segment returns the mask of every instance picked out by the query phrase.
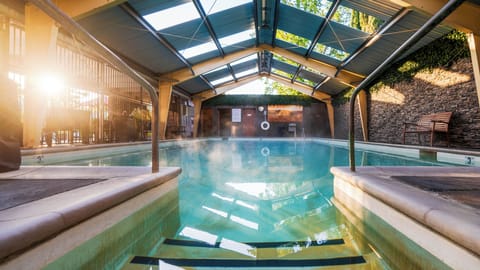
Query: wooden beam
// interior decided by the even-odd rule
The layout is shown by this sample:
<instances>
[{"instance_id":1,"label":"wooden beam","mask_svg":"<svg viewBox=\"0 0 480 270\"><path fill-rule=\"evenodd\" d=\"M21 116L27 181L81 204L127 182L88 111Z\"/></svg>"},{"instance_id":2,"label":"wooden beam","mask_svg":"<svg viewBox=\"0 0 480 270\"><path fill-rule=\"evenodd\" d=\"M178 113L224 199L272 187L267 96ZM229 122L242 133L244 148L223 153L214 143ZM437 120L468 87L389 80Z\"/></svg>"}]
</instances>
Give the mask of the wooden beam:
<instances>
[{"instance_id":1,"label":"wooden beam","mask_svg":"<svg viewBox=\"0 0 480 270\"><path fill-rule=\"evenodd\" d=\"M55 1L57 6L71 17L77 20L88 16L111 7L118 5L122 3L127 2L127 0L84 0L80 1L62 0Z\"/></svg>"},{"instance_id":2,"label":"wooden beam","mask_svg":"<svg viewBox=\"0 0 480 270\"><path fill-rule=\"evenodd\" d=\"M201 107L203 102L202 99L197 97L198 98L193 98L194 108L194 117L193 134L193 138L197 138L198 134L199 125L201 113Z\"/></svg>"},{"instance_id":3,"label":"wooden beam","mask_svg":"<svg viewBox=\"0 0 480 270\"><path fill-rule=\"evenodd\" d=\"M334 109L331 101L327 101L329 102L326 102L328 118L329 120L329 125L331 134L331 138L334 139L335 137L335 132L334 115Z\"/></svg>"},{"instance_id":4,"label":"wooden beam","mask_svg":"<svg viewBox=\"0 0 480 270\"><path fill-rule=\"evenodd\" d=\"M278 47L273 47L269 45L263 44L258 47L262 50L266 50L284 57L296 62L301 65L311 68L326 75L330 77L335 78L352 87L354 87L360 83L365 77L364 75L358 74L344 70L342 70L336 75L337 71L336 67L313 59L311 58L307 59L302 55L298 55L285 49Z\"/></svg>"},{"instance_id":5,"label":"wooden beam","mask_svg":"<svg viewBox=\"0 0 480 270\"><path fill-rule=\"evenodd\" d=\"M185 68L169 73L160 75L160 79L166 79L174 81L178 83L182 82L200 75L204 73L214 69L245 57L255 53L260 50L257 48L247 48L247 49L226 55L223 57L216 57L192 66L193 74L189 68Z\"/></svg>"},{"instance_id":6,"label":"wooden beam","mask_svg":"<svg viewBox=\"0 0 480 270\"><path fill-rule=\"evenodd\" d=\"M46 99L47 95L45 87L41 82L45 76L59 76L58 70L55 70L56 63L55 59L56 55L56 42L58 34L58 28L53 20L34 5L27 3L25 6L25 34L26 44L27 76L24 102L23 147L36 147L40 145L40 140L42 131L45 121L47 106Z\"/></svg>"},{"instance_id":7,"label":"wooden beam","mask_svg":"<svg viewBox=\"0 0 480 270\"><path fill-rule=\"evenodd\" d=\"M260 79L258 75L254 75L243 78L236 82L232 82L221 86L216 88L215 90L211 89L198 93L192 96L193 99L198 99L202 101L204 101L224 93L244 85L258 79Z\"/></svg>"},{"instance_id":8,"label":"wooden beam","mask_svg":"<svg viewBox=\"0 0 480 270\"><path fill-rule=\"evenodd\" d=\"M159 135L161 140L165 140L166 136L166 130L169 110L171 97L173 89L172 84L170 83L160 83L159 86Z\"/></svg>"},{"instance_id":9,"label":"wooden beam","mask_svg":"<svg viewBox=\"0 0 480 270\"><path fill-rule=\"evenodd\" d=\"M358 103L360 115L362 131L363 137L366 142L368 141L368 123L367 104L367 95L365 90L363 90L359 92L358 97Z\"/></svg>"},{"instance_id":10,"label":"wooden beam","mask_svg":"<svg viewBox=\"0 0 480 270\"><path fill-rule=\"evenodd\" d=\"M475 84L476 87L479 104L480 107L480 35L477 35L473 33L468 33L467 35L469 47L470 49L471 58L473 69Z\"/></svg>"},{"instance_id":11,"label":"wooden beam","mask_svg":"<svg viewBox=\"0 0 480 270\"><path fill-rule=\"evenodd\" d=\"M232 62L260 51L267 50L296 62L304 66L311 68L329 76L337 79L349 86L354 87L360 82L362 81L365 76L353 73L342 69L335 78L335 75L337 71L336 67L332 66L310 58L308 59L301 55L298 55L285 49L284 49L264 44L255 48L249 48L241 51L226 55L223 57L217 57L192 66L193 74L189 68L185 68L169 73L161 75L159 79L166 79L174 81L178 83L182 82L214 69Z\"/></svg>"},{"instance_id":12,"label":"wooden beam","mask_svg":"<svg viewBox=\"0 0 480 270\"><path fill-rule=\"evenodd\" d=\"M323 102L329 101L331 98L331 96L325 93L318 91L313 92L312 88L309 87L298 83L291 83L289 79L284 78L274 74L270 74L272 75L266 76L266 77L272 80L294 89L306 95L310 96Z\"/></svg>"},{"instance_id":13,"label":"wooden beam","mask_svg":"<svg viewBox=\"0 0 480 270\"><path fill-rule=\"evenodd\" d=\"M454 12L445 19L445 23L450 25L462 31L467 32L473 32L480 35L480 5L479 5L466 1L460 6ZM433 15L442 7L449 1L447 0L390 0L390 1L401 5L405 7L413 7Z\"/></svg>"}]
</instances>

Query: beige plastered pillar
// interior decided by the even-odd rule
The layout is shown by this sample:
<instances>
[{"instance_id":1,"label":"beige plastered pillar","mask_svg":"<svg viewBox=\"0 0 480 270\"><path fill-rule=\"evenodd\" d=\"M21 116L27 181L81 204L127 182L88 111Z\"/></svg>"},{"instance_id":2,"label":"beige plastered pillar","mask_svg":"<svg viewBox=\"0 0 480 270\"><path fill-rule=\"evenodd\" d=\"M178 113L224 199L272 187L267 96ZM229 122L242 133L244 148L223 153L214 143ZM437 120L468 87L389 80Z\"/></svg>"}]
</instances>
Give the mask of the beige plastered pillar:
<instances>
[{"instance_id":1,"label":"beige plastered pillar","mask_svg":"<svg viewBox=\"0 0 480 270\"><path fill-rule=\"evenodd\" d=\"M480 105L480 35L472 33L467 34L468 38L468 42L470 50L471 57L473 69L475 85L477 91L477 95L479 103L479 107Z\"/></svg>"},{"instance_id":2,"label":"beige plastered pillar","mask_svg":"<svg viewBox=\"0 0 480 270\"><path fill-rule=\"evenodd\" d=\"M48 95L44 86L40 86L39 82L45 76L59 76L56 70L56 43L58 32L58 28L53 20L32 4L28 3L25 6L25 20L26 64L27 68L26 85L24 101L23 147L36 147L40 145L40 141L42 130L44 126L48 102Z\"/></svg>"},{"instance_id":3,"label":"beige plastered pillar","mask_svg":"<svg viewBox=\"0 0 480 270\"><path fill-rule=\"evenodd\" d=\"M359 108L361 124L363 137L364 141L368 141L368 124L367 105L367 94L365 90L363 90L359 92L357 99Z\"/></svg>"},{"instance_id":4,"label":"beige plastered pillar","mask_svg":"<svg viewBox=\"0 0 480 270\"><path fill-rule=\"evenodd\" d=\"M159 83L159 135L161 140L165 140L166 138L166 129L168 120L168 116L171 98L173 89L172 87L172 83L169 82Z\"/></svg>"}]
</instances>

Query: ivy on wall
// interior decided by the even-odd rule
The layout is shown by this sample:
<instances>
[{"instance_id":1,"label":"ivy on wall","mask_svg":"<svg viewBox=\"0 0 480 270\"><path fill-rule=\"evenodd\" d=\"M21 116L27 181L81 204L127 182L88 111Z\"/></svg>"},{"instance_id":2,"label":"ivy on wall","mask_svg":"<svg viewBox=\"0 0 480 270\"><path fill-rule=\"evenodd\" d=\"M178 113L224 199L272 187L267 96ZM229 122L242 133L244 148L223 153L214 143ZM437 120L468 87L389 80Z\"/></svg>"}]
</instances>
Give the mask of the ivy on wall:
<instances>
[{"instance_id":1,"label":"ivy on wall","mask_svg":"<svg viewBox=\"0 0 480 270\"><path fill-rule=\"evenodd\" d=\"M454 30L449 33L425 46L415 52L399 62L395 64L381 75L367 88L370 93L375 92L385 86L392 86L397 83L410 80L419 72L428 72L439 67L447 67L457 60L470 57L470 53L467 41L467 36L462 32ZM333 100L334 104L342 104L349 101L349 100L354 89L349 89L336 96Z\"/></svg>"},{"instance_id":2,"label":"ivy on wall","mask_svg":"<svg viewBox=\"0 0 480 270\"><path fill-rule=\"evenodd\" d=\"M217 106L234 106L251 105L258 106L267 104L272 105L298 105L309 106L313 103L320 103L320 101L305 95L220 95L204 102L202 106L210 107Z\"/></svg>"}]
</instances>

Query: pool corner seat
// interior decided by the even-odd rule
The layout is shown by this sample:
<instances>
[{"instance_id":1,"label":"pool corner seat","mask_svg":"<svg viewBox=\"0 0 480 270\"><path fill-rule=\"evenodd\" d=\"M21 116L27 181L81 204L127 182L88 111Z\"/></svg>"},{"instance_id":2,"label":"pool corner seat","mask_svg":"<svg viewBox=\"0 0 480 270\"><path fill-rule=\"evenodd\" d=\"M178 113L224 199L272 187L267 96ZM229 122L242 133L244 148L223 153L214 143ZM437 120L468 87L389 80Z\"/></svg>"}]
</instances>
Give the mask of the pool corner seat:
<instances>
[{"instance_id":1,"label":"pool corner seat","mask_svg":"<svg viewBox=\"0 0 480 270\"><path fill-rule=\"evenodd\" d=\"M73 178L77 180L97 178L103 178L107 180L61 193L0 211L0 264L0 268L13 269L17 266L15 260L22 257L22 253L35 248L43 242L47 242L64 231L74 227L98 215L125 203L152 189L159 187L176 179L181 172L181 168L173 167L161 168L158 173L150 173L151 167L85 167L57 166L40 167L36 166L25 166L19 170L0 174L0 179L37 179L54 178L58 179ZM23 261L28 261L28 258L23 258Z\"/></svg>"},{"instance_id":2,"label":"pool corner seat","mask_svg":"<svg viewBox=\"0 0 480 270\"><path fill-rule=\"evenodd\" d=\"M480 263L480 210L442 197L436 194L393 179L397 176L447 176L466 175L480 179L480 167L374 167L358 167L356 172L352 172L346 167L332 167L331 171L334 175L334 198L360 218L359 209L366 209L382 219L409 238L454 269L476 269ZM351 211L355 208L359 211Z\"/></svg>"}]
</instances>

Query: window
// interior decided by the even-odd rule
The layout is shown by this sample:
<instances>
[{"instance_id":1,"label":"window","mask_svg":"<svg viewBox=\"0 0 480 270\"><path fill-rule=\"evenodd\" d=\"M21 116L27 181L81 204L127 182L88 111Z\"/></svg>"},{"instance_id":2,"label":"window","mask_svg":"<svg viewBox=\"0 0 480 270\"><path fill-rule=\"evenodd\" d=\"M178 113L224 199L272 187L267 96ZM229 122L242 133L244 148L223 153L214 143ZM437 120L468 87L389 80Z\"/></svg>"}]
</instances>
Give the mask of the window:
<instances>
[{"instance_id":1,"label":"window","mask_svg":"<svg viewBox=\"0 0 480 270\"><path fill-rule=\"evenodd\" d=\"M294 45L299 46L297 47L307 48L310 46L311 42L310 40L282 30L278 29L277 28L276 35L277 40L281 40Z\"/></svg>"},{"instance_id":2,"label":"window","mask_svg":"<svg viewBox=\"0 0 480 270\"><path fill-rule=\"evenodd\" d=\"M177 25L200 18L200 16L193 2L189 2L184 4L149 14L144 16L144 19L153 27L158 31L164 29L168 28L172 26ZM178 15L181 14L181 16Z\"/></svg>"},{"instance_id":3,"label":"window","mask_svg":"<svg viewBox=\"0 0 480 270\"><path fill-rule=\"evenodd\" d=\"M232 8L248 3L252 3L252 0L200 0L200 2L206 14L209 15L213 14Z\"/></svg>"}]
</instances>

